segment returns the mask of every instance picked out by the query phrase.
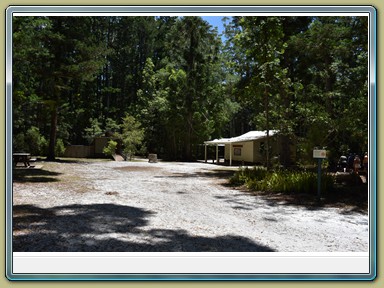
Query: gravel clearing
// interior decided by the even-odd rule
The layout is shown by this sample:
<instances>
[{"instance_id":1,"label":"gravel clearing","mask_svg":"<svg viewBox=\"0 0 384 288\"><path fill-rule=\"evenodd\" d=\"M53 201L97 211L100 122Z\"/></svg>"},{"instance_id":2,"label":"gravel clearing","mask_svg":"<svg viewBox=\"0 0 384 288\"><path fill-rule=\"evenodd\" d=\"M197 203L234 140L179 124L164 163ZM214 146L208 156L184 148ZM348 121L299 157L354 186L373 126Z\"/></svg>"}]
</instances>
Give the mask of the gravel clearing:
<instances>
[{"instance_id":1,"label":"gravel clearing","mask_svg":"<svg viewBox=\"0 0 384 288\"><path fill-rule=\"evenodd\" d=\"M25 251L48 252L70 251L77 252L110 252L114 251L135 252L157 252L161 251L196 252L204 251L209 252L265 252L269 251L284 252L368 252L368 215L334 207L308 208L269 200L264 197L251 194L225 185L229 167L224 167L203 163L172 163L166 162L150 163L146 161L128 162L100 161L58 163L46 162L33 176L14 180L13 187L13 246L15 252Z\"/></svg>"}]
</instances>

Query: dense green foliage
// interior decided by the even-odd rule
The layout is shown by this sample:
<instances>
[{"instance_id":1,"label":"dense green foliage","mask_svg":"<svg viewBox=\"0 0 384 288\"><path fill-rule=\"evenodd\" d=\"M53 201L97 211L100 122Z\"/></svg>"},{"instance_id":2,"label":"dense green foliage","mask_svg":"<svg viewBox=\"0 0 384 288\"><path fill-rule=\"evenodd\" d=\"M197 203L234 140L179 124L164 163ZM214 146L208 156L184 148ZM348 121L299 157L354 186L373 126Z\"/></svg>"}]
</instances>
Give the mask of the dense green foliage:
<instances>
[{"instance_id":1,"label":"dense green foliage","mask_svg":"<svg viewBox=\"0 0 384 288\"><path fill-rule=\"evenodd\" d=\"M334 165L337 157L348 152L362 153L367 150L368 128L368 84L367 65L368 25L366 17L233 17L226 27L231 44L227 48L232 56L232 67L240 77L236 91L236 95L243 108L241 122L251 123L250 128L257 127L264 129L279 129L284 136L287 144L292 139L296 139L298 146L298 160L304 162L311 161L313 146L326 147L331 153L330 164ZM283 154L282 164L289 164L288 149Z\"/></svg>"},{"instance_id":2,"label":"dense green foliage","mask_svg":"<svg viewBox=\"0 0 384 288\"><path fill-rule=\"evenodd\" d=\"M121 139L124 146L124 155L131 160L134 155L138 152L144 138L144 129L141 128L141 123L137 121L134 117L127 114L123 119L122 128L122 134L118 136Z\"/></svg>"},{"instance_id":3,"label":"dense green foliage","mask_svg":"<svg viewBox=\"0 0 384 288\"><path fill-rule=\"evenodd\" d=\"M265 169L256 167L252 169L247 168L238 170L230 180L230 183L236 185L246 185L247 187L256 191L266 191L288 193L292 194L295 193L301 194L302 193L316 195L318 182L317 174L313 172L280 170L276 171L268 171ZM334 188L335 179L333 175L323 173L321 176L321 190L322 194L331 192Z\"/></svg>"},{"instance_id":4,"label":"dense green foliage","mask_svg":"<svg viewBox=\"0 0 384 288\"><path fill-rule=\"evenodd\" d=\"M215 30L200 17L151 17L147 16L123 17L13 17L13 150L45 155L53 160L62 146L70 144L89 144L95 136L109 131L124 136L122 149L127 153L158 153L160 158L190 161L198 158L203 141L215 138L236 136L251 130L279 130L284 137L283 147L289 147L289 141L298 143L298 162L312 161L311 152L314 146L326 147L332 152L330 163L348 151L361 153L367 150L368 138L368 38L367 17L227 17L224 43ZM127 114L140 124L139 135L127 134ZM288 149L280 158L284 166L291 166ZM131 142L132 137L140 140L141 145Z\"/></svg>"},{"instance_id":5,"label":"dense green foliage","mask_svg":"<svg viewBox=\"0 0 384 288\"><path fill-rule=\"evenodd\" d=\"M108 146L104 147L103 152L106 156L113 157L115 155L116 155L117 144L118 144L117 142L113 140L109 140L107 145Z\"/></svg>"}]
</instances>

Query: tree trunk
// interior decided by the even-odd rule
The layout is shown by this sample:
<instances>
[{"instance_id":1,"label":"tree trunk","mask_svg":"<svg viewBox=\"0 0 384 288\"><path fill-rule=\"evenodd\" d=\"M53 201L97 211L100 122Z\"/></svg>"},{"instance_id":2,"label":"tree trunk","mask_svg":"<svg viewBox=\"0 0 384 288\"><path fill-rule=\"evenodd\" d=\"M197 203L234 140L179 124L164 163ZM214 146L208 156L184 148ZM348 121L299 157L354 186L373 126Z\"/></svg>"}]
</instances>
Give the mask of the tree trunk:
<instances>
[{"instance_id":1,"label":"tree trunk","mask_svg":"<svg viewBox=\"0 0 384 288\"><path fill-rule=\"evenodd\" d=\"M47 160L54 161L55 159L55 148L57 132L58 111L58 108L55 104L53 108L52 106L51 117L50 137L50 138L48 155Z\"/></svg>"},{"instance_id":2,"label":"tree trunk","mask_svg":"<svg viewBox=\"0 0 384 288\"><path fill-rule=\"evenodd\" d=\"M190 161L192 160L191 147L192 126L192 112L190 111L188 111L187 120L187 128L185 133L184 150L183 160L186 161Z\"/></svg>"},{"instance_id":3,"label":"tree trunk","mask_svg":"<svg viewBox=\"0 0 384 288\"><path fill-rule=\"evenodd\" d=\"M196 69L195 65L196 59L196 51L197 43L196 34L196 29L193 23L190 23L189 32L190 33L189 37L189 52L187 60L187 66L188 64L187 73L187 82L188 84L185 104L187 112L186 119L186 128L184 142L183 161L191 161L192 159L191 149L191 145L193 125L193 119L192 104L195 96L196 80L195 82L196 76Z\"/></svg>"},{"instance_id":4,"label":"tree trunk","mask_svg":"<svg viewBox=\"0 0 384 288\"><path fill-rule=\"evenodd\" d=\"M265 90L265 104L266 122L266 128L267 132L266 139L266 167L268 171L270 167L269 142L269 101L268 92L266 88Z\"/></svg>"},{"instance_id":5,"label":"tree trunk","mask_svg":"<svg viewBox=\"0 0 384 288\"><path fill-rule=\"evenodd\" d=\"M290 100L288 94L284 88L283 90L283 84L280 89L280 95L282 95L284 111L283 113L283 117L280 121L284 122L281 126L280 132L284 133L280 137L280 154L279 161L282 166L286 168L292 165L291 148L291 140L289 135L287 134L289 130L287 125L292 117L291 116L291 109L289 109L290 105Z\"/></svg>"},{"instance_id":6,"label":"tree trunk","mask_svg":"<svg viewBox=\"0 0 384 288\"><path fill-rule=\"evenodd\" d=\"M292 165L291 148L291 144L290 137L286 135L281 135L281 144L280 142L281 147L281 151L280 160L282 165L287 168L288 167Z\"/></svg>"}]
</instances>

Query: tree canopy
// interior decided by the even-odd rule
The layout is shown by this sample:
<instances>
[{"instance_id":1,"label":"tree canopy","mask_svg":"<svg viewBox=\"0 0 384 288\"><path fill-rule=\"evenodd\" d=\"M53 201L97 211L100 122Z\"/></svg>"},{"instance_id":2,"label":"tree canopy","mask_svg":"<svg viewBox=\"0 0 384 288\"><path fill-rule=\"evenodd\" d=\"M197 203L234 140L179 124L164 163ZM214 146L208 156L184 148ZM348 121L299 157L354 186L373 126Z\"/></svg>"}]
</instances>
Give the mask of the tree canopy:
<instances>
[{"instance_id":1,"label":"tree canopy","mask_svg":"<svg viewBox=\"0 0 384 288\"><path fill-rule=\"evenodd\" d=\"M128 134L125 138L126 150L158 153L164 159L190 161L199 158L202 141L215 138L236 136L251 130L280 130L287 148L290 141L297 141L298 161L307 161L314 146L328 147L334 158L349 151L362 153L368 149L368 17L348 16L323 17L307 16L262 17L256 16L240 16L223 18L226 27L224 41L209 23L197 16L174 17L128 16L57 17L28 16L13 18L13 145L15 150L25 150L54 159L58 144L88 144L94 135L109 130L125 135L129 126L140 124L140 135L136 135L144 149L131 146ZM281 160L283 165L291 165L289 155Z\"/></svg>"}]
</instances>

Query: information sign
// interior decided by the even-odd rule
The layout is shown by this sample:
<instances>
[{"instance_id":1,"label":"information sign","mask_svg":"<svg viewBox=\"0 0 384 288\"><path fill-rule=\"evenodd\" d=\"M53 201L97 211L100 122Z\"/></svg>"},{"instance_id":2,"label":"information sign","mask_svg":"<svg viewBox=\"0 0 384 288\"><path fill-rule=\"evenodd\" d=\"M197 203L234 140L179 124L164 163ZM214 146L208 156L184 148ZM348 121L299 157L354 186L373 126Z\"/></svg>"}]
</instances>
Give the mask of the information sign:
<instances>
[{"instance_id":1,"label":"information sign","mask_svg":"<svg viewBox=\"0 0 384 288\"><path fill-rule=\"evenodd\" d=\"M317 149L313 150L313 158L316 158L325 159L327 155L326 150L315 150Z\"/></svg>"}]
</instances>

